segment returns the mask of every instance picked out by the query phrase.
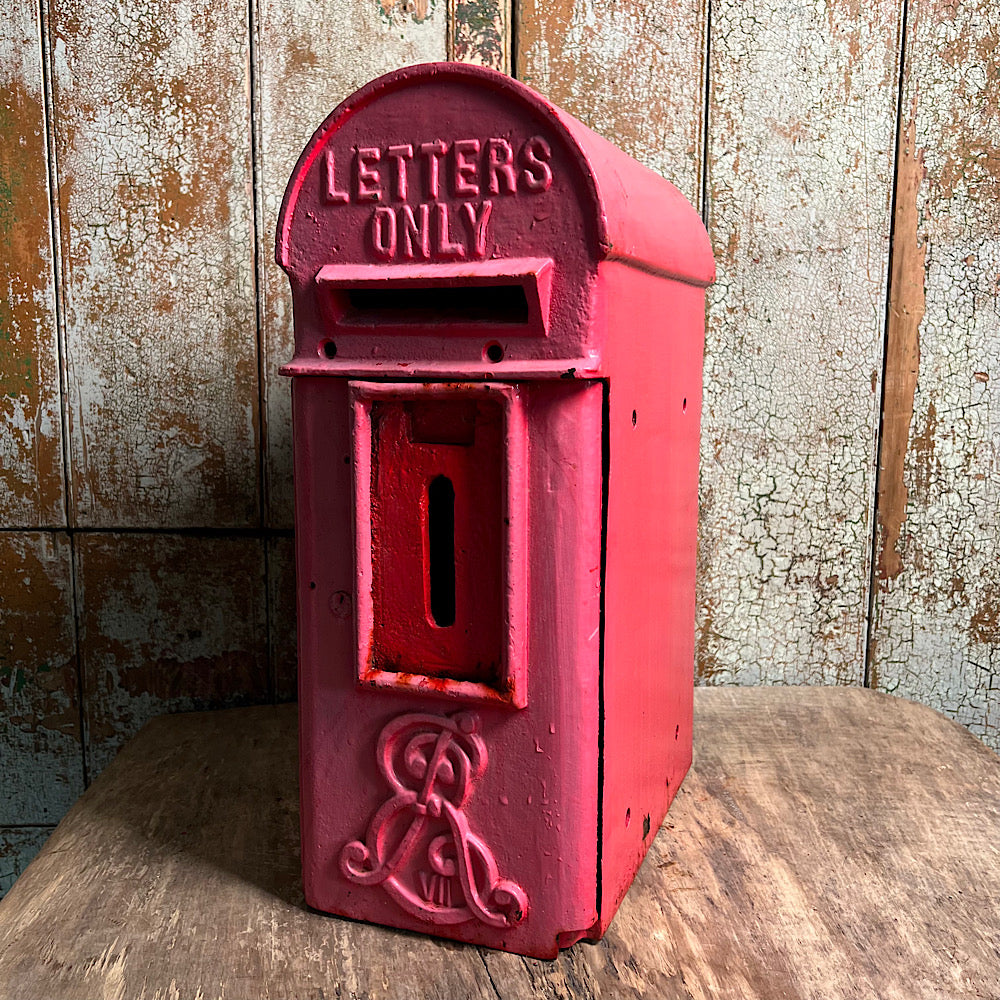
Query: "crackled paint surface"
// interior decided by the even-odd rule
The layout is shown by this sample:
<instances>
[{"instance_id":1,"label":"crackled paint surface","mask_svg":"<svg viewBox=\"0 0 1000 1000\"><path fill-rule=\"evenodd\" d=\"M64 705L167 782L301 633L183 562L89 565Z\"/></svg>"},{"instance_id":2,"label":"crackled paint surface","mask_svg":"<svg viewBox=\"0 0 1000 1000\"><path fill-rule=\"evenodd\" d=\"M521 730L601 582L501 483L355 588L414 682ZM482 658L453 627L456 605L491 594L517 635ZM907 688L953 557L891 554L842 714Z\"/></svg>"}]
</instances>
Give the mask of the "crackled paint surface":
<instances>
[{"instance_id":1,"label":"crackled paint surface","mask_svg":"<svg viewBox=\"0 0 1000 1000\"><path fill-rule=\"evenodd\" d=\"M374 0L368 3L341 4L332 0L287 1L279 3L260 3L260 64L258 72L260 132L259 169L262 228L262 309L266 412L266 472L269 524L285 528L292 527L291 428L290 386L276 369L292 356L292 315L287 279L274 262L272 239L285 187L296 161L314 131L342 100L370 79L401 65L446 59L446 0Z\"/></svg>"},{"instance_id":2,"label":"crackled paint surface","mask_svg":"<svg viewBox=\"0 0 1000 1000\"><path fill-rule=\"evenodd\" d=\"M0 253L5 265L0 272L0 495L0 527L65 524L57 336L56 331L40 39L37 8L18 3L0 19Z\"/></svg>"},{"instance_id":3,"label":"crackled paint surface","mask_svg":"<svg viewBox=\"0 0 1000 1000\"><path fill-rule=\"evenodd\" d=\"M196 2L185 6L152 4L145 0L108 0L83 6L70 0L52 0L49 17L54 92L71 433L73 517L77 526L249 526L257 523L257 374L253 266L248 24L245 4Z\"/></svg>"},{"instance_id":4,"label":"crackled paint surface","mask_svg":"<svg viewBox=\"0 0 1000 1000\"><path fill-rule=\"evenodd\" d=\"M77 536L77 577L81 607L80 642L86 700L89 776L93 778L150 717L168 712L221 708L269 701L263 544L260 539L108 533Z\"/></svg>"},{"instance_id":5,"label":"crackled paint surface","mask_svg":"<svg viewBox=\"0 0 1000 1000\"><path fill-rule=\"evenodd\" d=\"M0 825L55 823L83 790L80 720L72 597L70 544L66 534L43 532L0 532L0 765Z\"/></svg>"},{"instance_id":6,"label":"crackled paint surface","mask_svg":"<svg viewBox=\"0 0 1000 1000\"><path fill-rule=\"evenodd\" d=\"M995 395L1000 366L1000 156L996 142L1000 121L996 84L1000 74L1000 34L993 3L942 4L911 2L908 26L894 260L894 290L889 342L899 344L903 382L893 396L886 392L886 437L883 443L883 480L879 508L878 565L871 649L872 686L921 701L946 712L1000 750L1000 404Z\"/></svg>"},{"instance_id":7,"label":"crackled paint surface","mask_svg":"<svg viewBox=\"0 0 1000 1000\"><path fill-rule=\"evenodd\" d=\"M696 205L700 207L704 94L705 0L685 0L675 3L622 4L609 0L565 0L556 4L543 0L525 0L517 6L517 77L674 184Z\"/></svg>"},{"instance_id":8,"label":"crackled paint surface","mask_svg":"<svg viewBox=\"0 0 1000 1000\"><path fill-rule=\"evenodd\" d=\"M712 4L708 171L708 220L720 274L710 293L701 471L699 674L708 683L859 683L863 682L873 498L896 113L898 35L901 4L895 0L863 4L855 0L794 5L758 0Z\"/></svg>"}]
</instances>

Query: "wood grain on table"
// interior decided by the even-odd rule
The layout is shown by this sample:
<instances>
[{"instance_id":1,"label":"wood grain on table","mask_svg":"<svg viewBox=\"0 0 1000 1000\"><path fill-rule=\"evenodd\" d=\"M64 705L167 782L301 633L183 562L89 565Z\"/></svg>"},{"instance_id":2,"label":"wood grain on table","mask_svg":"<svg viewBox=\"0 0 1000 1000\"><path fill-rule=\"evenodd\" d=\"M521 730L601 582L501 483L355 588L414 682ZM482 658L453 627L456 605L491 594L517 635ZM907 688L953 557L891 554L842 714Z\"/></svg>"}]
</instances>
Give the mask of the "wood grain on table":
<instances>
[{"instance_id":1,"label":"wood grain on table","mask_svg":"<svg viewBox=\"0 0 1000 1000\"><path fill-rule=\"evenodd\" d=\"M515 997L798 998L877 997L881 1000L1000 996L1000 759L958 726L924 707L857 688L721 688L696 691L696 762L630 893L603 942L577 945L549 963L324 916L304 909L299 881L295 706L160 717L149 724L81 798L0 906L0 998L152 998Z\"/></svg>"}]
</instances>

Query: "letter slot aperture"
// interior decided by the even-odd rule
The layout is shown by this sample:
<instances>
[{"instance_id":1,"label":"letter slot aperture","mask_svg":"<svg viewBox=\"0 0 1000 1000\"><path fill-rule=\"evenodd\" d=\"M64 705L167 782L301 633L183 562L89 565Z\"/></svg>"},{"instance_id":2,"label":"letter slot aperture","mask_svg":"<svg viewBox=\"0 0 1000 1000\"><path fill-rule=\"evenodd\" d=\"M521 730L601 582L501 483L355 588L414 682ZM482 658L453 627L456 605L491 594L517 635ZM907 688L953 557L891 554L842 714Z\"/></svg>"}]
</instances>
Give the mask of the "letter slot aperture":
<instances>
[{"instance_id":1,"label":"letter slot aperture","mask_svg":"<svg viewBox=\"0 0 1000 1000\"><path fill-rule=\"evenodd\" d=\"M554 262L547 258L521 258L461 264L393 264L376 268L342 264L322 266L315 278L319 303L327 326L326 335L335 336L348 352L357 337L416 335L439 338L443 335L466 337L500 336L521 338L546 337Z\"/></svg>"}]
</instances>

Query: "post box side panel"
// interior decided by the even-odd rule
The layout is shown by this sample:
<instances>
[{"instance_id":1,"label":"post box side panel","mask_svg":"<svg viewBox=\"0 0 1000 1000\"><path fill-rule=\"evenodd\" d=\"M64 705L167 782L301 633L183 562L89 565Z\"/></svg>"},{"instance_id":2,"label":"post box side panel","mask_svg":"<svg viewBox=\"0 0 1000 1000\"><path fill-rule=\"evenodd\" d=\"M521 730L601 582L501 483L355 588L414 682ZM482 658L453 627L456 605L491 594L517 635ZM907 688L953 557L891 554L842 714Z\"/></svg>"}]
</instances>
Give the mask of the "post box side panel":
<instances>
[{"instance_id":1,"label":"post box side panel","mask_svg":"<svg viewBox=\"0 0 1000 1000\"><path fill-rule=\"evenodd\" d=\"M528 647L527 651L528 707L523 714L525 739L519 764L525 777L521 795L530 808L530 822L547 830L557 852L549 859L539 856L546 867L557 861L560 880L548 877L540 885L540 898L556 904L562 918L558 931L561 945L578 940L596 918L599 787L600 614L601 592L603 385L599 382L538 382L521 385L528 390ZM541 957L554 957L556 938L547 937L545 951L534 951ZM558 796L543 772L550 769L563 790Z\"/></svg>"},{"instance_id":2,"label":"post box side panel","mask_svg":"<svg viewBox=\"0 0 1000 1000\"><path fill-rule=\"evenodd\" d=\"M323 757L322 741L350 709L350 703L336 701L335 675L326 667L330 663L352 663L354 652L351 444L346 381L299 377L292 382L292 403L294 454L296 574L298 662L300 815L303 846L313 842L326 822L321 804L330 778L317 764ZM316 880L315 851L302 850L304 884L308 886ZM355 756L359 767L365 763L360 755Z\"/></svg>"},{"instance_id":3,"label":"post box side panel","mask_svg":"<svg viewBox=\"0 0 1000 1000\"><path fill-rule=\"evenodd\" d=\"M307 903L327 912L549 958L557 952L557 941L576 938L596 920L600 562L602 386L598 383L558 382L522 385L527 432L528 630L527 706L520 710L394 689L359 687L354 652L354 574L349 391L342 379L302 377L293 382L300 649L300 715L303 870ZM413 776L432 759L432 747L450 760L431 787L442 803L441 813L414 825ZM367 878L380 861L384 870L409 834L419 841L396 872L382 878ZM460 872L467 869L480 891L481 912L469 914ZM451 845L460 841L467 846L466 867Z\"/></svg>"},{"instance_id":4,"label":"post box side panel","mask_svg":"<svg viewBox=\"0 0 1000 1000\"><path fill-rule=\"evenodd\" d=\"M647 275L631 267L609 262L602 266L601 276L609 326L609 455L605 586L604 733L602 844L601 933L606 928L654 837L691 761L699 440L704 324L704 290Z\"/></svg>"}]
</instances>

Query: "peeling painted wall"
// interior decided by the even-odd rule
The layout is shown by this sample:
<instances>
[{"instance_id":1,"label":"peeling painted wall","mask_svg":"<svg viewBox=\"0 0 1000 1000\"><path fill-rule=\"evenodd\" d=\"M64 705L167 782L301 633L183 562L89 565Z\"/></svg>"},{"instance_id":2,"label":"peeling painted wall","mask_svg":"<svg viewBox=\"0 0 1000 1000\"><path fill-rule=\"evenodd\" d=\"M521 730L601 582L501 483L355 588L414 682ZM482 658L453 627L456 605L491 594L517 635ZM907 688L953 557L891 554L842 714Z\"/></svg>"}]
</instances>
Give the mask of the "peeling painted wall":
<instances>
[{"instance_id":1,"label":"peeling painted wall","mask_svg":"<svg viewBox=\"0 0 1000 1000\"><path fill-rule=\"evenodd\" d=\"M74 628L70 540L64 532L0 532L0 579L3 583L0 641L0 726L0 774L4 775L0 800L0 827L55 823L83 790L82 743L76 645Z\"/></svg>"},{"instance_id":2,"label":"peeling painted wall","mask_svg":"<svg viewBox=\"0 0 1000 1000\"><path fill-rule=\"evenodd\" d=\"M994 4L981 0L970 4L911 2L906 40L893 267L893 299L889 325L889 364L897 383L887 374L879 508L878 561L870 654L871 685L943 709L992 746L1000 748L1000 399L1000 162L1000 102L1000 33Z\"/></svg>"},{"instance_id":3,"label":"peeling painted wall","mask_svg":"<svg viewBox=\"0 0 1000 1000\"><path fill-rule=\"evenodd\" d=\"M704 65L707 12L707 0L679 0L669 3L621 3L616 0L523 0L517 6L516 75L588 126L669 179L695 204L700 205L704 118Z\"/></svg>"},{"instance_id":4,"label":"peeling painted wall","mask_svg":"<svg viewBox=\"0 0 1000 1000\"><path fill-rule=\"evenodd\" d=\"M287 281L272 262L274 228L285 181L302 146L336 104L367 79L403 63L453 58L511 71L676 184L705 214L720 271L709 301L702 462L698 670L702 683L864 683L933 704L1000 748L1000 410L991 400L1000 370L1000 179L997 30L991 4L904 0L687 0L666 4L642 0L395 0L153 4L146 0L14 0L0 20L0 767L0 894L84 786L151 714L295 697L290 390L276 370L292 349Z\"/></svg>"},{"instance_id":5,"label":"peeling painted wall","mask_svg":"<svg viewBox=\"0 0 1000 1000\"><path fill-rule=\"evenodd\" d=\"M0 256L4 261L0 283L0 524L22 527L63 524L65 519L57 332L46 147L45 109L38 11L33 5L17 4L0 21Z\"/></svg>"},{"instance_id":6,"label":"peeling painted wall","mask_svg":"<svg viewBox=\"0 0 1000 1000\"><path fill-rule=\"evenodd\" d=\"M201 1L179 6L132 0L87 4L55 0L48 9L47 40L51 60L54 138L68 393L72 518L79 527L251 526L257 523L257 371L254 327L253 248L248 81L249 44L245 3Z\"/></svg>"},{"instance_id":7,"label":"peeling painted wall","mask_svg":"<svg viewBox=\"0 0 1000 1000\"><path fill-rule=\"evenodd\" d=\"M710 291L701 478L699 676L708 683L862 683L864 675L878 409L889 241L901 5L895 0L790 4L776 0L712 3L709 74L706 208L719 279Z\"/></svg>"}]
</instances>

